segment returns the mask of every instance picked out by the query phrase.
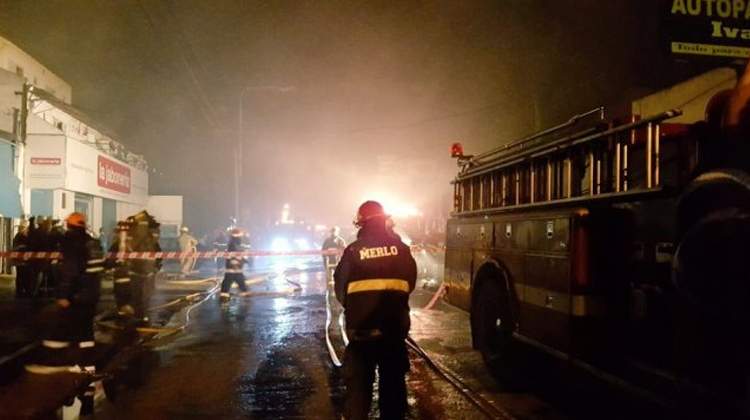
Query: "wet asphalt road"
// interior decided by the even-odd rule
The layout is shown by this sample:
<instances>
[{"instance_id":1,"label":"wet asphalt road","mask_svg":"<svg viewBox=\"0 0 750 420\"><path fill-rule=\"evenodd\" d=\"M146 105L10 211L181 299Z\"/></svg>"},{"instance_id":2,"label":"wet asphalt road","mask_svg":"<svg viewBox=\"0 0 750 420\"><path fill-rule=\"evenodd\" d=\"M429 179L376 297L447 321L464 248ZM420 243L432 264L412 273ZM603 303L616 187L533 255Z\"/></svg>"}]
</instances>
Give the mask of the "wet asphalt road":
<instances>
[{"instance_id":1,"label":"wet asphalt road","mask_svg":"<svg viewBox=\"0 0 750 420\"><path fill-rule=\"evenodd\" d=\"M251 296L233 298L228 304L220 304L216 295L193 308L186 314L184 310L173 316L172 323L188 325L184 331L154 345L152 351L154 361L143 386L120 390L116 400L101 400L97 407L96 419L339 419L344 391L339 369L332 364L325 341L326 305L326 279L317 259L287 258L256 264L256 272L248 274ZM567 417L532 394L503 392L485 369L478 354L470 346L467 314L439 301L430 309L423 309L435 293L419 289L412 295L412 337L435 360L452 370L474 391L506 410L512 417L528 419L559 419ZM410 419L481 419L486 417L454 388L432 371L422 359L412 354L412 369L408 376ZM163 299L208 288L212 282L163 282L159 286ZM335 325L329 330L338 356L343 356L343 343ZM375 407L370 417L378 418ZM334 320L338 308L333 306Z\"/></svg>"}]
</instances>

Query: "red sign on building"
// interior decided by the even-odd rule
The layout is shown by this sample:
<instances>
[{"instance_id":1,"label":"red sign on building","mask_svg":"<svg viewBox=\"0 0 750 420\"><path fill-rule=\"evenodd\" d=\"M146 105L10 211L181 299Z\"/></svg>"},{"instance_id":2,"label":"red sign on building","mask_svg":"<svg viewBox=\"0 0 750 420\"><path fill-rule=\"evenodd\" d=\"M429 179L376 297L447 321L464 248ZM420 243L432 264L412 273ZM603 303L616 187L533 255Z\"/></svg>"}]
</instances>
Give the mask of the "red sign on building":
<instances>
[{"instance_id":1,"label":"red sign on building","mask_svg":"<svg viewBox=\"0 0 750 420\"><path fill-rule=\"evenodd\" d=\"M119 192L129 194L131 189L131 174L129 168L99 155L98 160L98 173L97 182L99 186Z\"/></svg>"}]
</instances>

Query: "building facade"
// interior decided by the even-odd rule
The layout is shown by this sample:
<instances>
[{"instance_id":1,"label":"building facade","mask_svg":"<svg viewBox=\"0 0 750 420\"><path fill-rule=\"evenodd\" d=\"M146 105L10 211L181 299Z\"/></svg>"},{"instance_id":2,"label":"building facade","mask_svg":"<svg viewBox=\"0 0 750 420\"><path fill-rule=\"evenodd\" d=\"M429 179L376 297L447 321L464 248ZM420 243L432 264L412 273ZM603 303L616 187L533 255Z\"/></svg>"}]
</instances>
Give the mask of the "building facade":
<instances>
[{"instance_id":1,"label":"building facade","mask_svg":"<svg viewBox=\"0 0 750 420\"><path fill-rule=\"evenodd\" d=\"M0 251L7 251L22 219L32 216L42 216L62 220L74 210L87 216L90 231L110 234L118 221L150 207L148 165L143 156L129 151L99 123L71 105L72 89L67 83L9 41L0 37ZM0 259L0 272L9 272L8 259ZM171 211L179 214L179 221L173 223L181 224L182 207L179 199L179 208Z\"/></svg>"},{"instance_id":2,"label":"building facade","mask_svg":"<svg viewBox=\"0 0 750 420\"><path fill-rule=\"evenodd\" d=\"M76 211L87 215L91 229L96 233L102 228L109 233L118 221L147 207L148 198L148 172L144 157L126 151L123 146L93 126L86 116L43 90L32 88L28 92L29 113L26 123L26 142L23 160L23 195L24 213L34 215L48 215L60 220L71 212Z\"/></svg>"}]
</instances>

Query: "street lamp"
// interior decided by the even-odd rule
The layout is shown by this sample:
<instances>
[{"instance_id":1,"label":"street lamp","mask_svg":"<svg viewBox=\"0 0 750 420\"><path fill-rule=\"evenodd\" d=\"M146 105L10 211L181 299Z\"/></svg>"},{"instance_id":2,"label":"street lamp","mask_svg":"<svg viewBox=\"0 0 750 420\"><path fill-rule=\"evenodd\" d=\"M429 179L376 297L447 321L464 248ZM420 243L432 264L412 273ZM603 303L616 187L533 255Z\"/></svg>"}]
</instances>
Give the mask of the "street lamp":
<instances>
[{"instance_id":1,"label":"street lamp","mask_svg":"<svg viewBox=\"0 0 750 420\"><path fill-rule=\"evenodd\" d=\"M234 178L234 211L238 226L240 223L240 196L239 189L240 179L242 175L242 164L243 124L243 101L245 93L249 91L273 91L283 93L291 92L295 90L295 86L247 86L239 93L239 115L237 152L235 157Z\"/></svg>"}]
</instances>

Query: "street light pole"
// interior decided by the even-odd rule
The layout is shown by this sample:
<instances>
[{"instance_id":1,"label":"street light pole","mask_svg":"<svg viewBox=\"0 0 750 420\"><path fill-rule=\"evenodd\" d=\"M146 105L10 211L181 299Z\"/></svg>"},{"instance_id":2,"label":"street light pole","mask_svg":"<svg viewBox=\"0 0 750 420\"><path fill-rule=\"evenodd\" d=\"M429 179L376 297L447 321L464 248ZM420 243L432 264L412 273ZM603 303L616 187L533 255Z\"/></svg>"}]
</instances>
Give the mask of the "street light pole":
<instances>
[{"instance_id":1,"label":"street light pole","mask_svg":"<svg viewBox=\"0 0 750 420\"><path fill-rule=\"evenodd\" d=\"M239 98L239 112L238 137L237 152L235 158L234 208L235 217L239 226L240 222L240 198L239 189L240 179L242 175L242 161L243 151L242 147L243 141L243 102L244 94L252 88L250 86L246 86L240 93Z\"/></svg>"}]
</instances>

